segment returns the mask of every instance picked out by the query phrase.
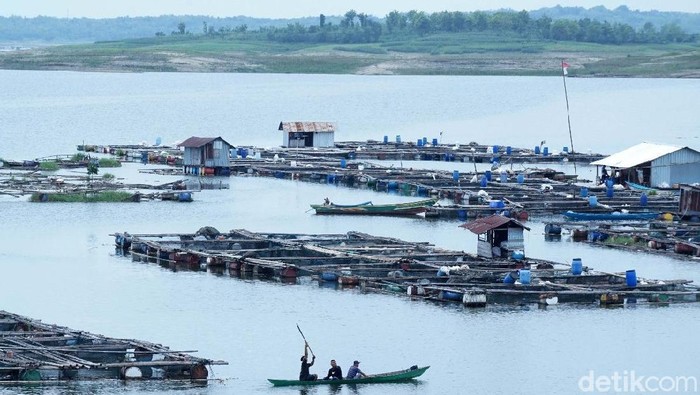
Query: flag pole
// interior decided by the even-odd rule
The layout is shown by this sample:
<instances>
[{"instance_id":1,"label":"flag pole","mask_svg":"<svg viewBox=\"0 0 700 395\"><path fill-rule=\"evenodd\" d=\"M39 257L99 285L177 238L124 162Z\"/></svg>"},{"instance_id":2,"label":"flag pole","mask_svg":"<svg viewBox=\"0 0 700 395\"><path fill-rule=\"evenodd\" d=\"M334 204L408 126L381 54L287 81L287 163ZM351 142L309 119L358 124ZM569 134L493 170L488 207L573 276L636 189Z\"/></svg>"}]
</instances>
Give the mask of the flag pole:
<instances>
[{"instance_id":1,"label":"flag pole","mask_svg":"<svg viewBox=\"0 0 700 395\"><path fill-rule=\"evenodd\" d=\"M561 63L563 83L565 94L566 101L567 117L568 126L571 148L571 153L573 154L575 153L574 149L572 133L571 129L570 114L569 106L568 95L566 84L566 79L567 71L565 67L564 68L565 63L563 59L562 59ZM573 161L575 174L577 173L575 157Z\"/></svg>"}]
</instances>

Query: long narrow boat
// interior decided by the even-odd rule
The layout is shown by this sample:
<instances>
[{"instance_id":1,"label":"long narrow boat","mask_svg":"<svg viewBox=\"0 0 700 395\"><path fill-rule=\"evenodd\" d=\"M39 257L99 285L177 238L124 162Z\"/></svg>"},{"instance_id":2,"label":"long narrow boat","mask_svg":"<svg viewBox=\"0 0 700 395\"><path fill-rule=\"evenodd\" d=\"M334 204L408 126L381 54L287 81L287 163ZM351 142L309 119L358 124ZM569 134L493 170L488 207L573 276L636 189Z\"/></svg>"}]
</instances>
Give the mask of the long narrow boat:
<instances>
[{"instance_id":1,"label":"long narrow boat","mask_svg":"<svg viewBox=\"0 0 700 395\"><path fill-rule=\"evenodd\" d=\"M649 187L639 184L628 181L626 181L627 186L631 189L641 191L651 191L656 189Z\"/></svg>"},{"instance_id":2,"label":"long narrow boat","mask_svg":"<svg viewBox=\"0 0 700 395\"><path fill-rule=\"evenodd\" d=\"M648 220L657 218L661 213L655 212L624 212L602 213L587 213L568 211L563 214L569 219L574 220L600 221L602 220Z\"/></svg>"},{"instance_id":3,"label":"long narrow boat","mask_svg":"<svg viewBox=\"0 0 700 395\"><path fill-rule=\"evenodd\" d=\"M311 208L315 210L317 214L335 214L358 215L379 215L394 216L413 215L426 212L428 208L436 203L439 199L427 199L413 202L392 204L382 204L376 205L372 204L344 205L329 204L311 205Z\"/></svg>"},{"instance_id":4,"label":"long narrow boat","mask_svg":"<svg viewBox=\"0 0 700 395\"><path fill-rule=\"evenodd\" d=\"M422 375L430 366L420 367L415 366L411 368L399 371L383 373L374 375L369 375L363 378L353 379L329 380L304 381L294 380L267 379L274 386L303 386L326 385L355 384L397 383L409 381Z\"/></svg>"}]
</instances>

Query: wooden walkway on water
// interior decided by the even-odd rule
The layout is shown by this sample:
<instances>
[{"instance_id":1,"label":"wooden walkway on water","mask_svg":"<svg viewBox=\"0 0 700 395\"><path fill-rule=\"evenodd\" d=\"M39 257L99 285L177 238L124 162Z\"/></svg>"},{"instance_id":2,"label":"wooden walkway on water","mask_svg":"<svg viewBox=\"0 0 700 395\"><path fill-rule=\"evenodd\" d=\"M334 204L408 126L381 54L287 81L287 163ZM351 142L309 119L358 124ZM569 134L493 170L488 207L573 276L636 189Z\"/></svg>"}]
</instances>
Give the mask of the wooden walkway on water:
<instances>
[{"instance_id":1,"label":"wooden walkway on water","mask_svg":"<svg viewBox=\"0 0 700 395\"><path fill-rule=\"evenodd\" d=\"M37 320L0 310L0 384L35 382L49 382L77 380L119 379L186 380L206 380L208 376L208 367L215 365L224 365L228 362L195 357L189 354L197 351L175 351L159 344L136 340L112 338L42 322Z\"/></svg>"},{"instance_id":2,"label":"wooden walkway on water","mask_svg":"<svg viewBox=\"0 0 700 395\"><path fill-rule=\"evenodd\" d=\"M417 299L445 302L458 302L470 307L500 304L529 304L580 303L600 305L618 305L624 303L673 303L696 302L700 300L700 290L688 280L657 280L637 278L631 283L627 273L608 273L584 267L582 274L572 273L572 265L529 258L521 260L480 258L462 251L445 250L425 242L412 242L354 232L342 234L314 234L258 233L240 229L221 234L209 226L191 234L114 234L118 253L131 257L133 261L150 262L175 270L205 270L240 278L256 277L292 283L302 283L306 277L334 287L356 287L364 292L391 293ZM506 282L508 275L513 283Z\"/></svg>"}]
</instances>

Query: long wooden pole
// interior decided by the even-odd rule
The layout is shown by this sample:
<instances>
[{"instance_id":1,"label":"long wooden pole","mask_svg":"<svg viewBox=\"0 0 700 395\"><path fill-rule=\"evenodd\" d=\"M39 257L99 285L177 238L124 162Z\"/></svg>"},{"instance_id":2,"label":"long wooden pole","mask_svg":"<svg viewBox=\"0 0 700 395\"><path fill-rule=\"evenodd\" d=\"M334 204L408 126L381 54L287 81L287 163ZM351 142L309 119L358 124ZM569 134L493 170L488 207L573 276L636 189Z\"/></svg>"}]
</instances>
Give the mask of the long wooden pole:
<instances>
[{"instance_id":1,"label":"long wooden pole","mask_svg":"<svg viewBox=\"0 0 700 395\"><path fill-rule=\"evenodd\" d=\"M564 66L564 60L562 59L561 63L563 83L565 93L567 113L568 128L569 132L571 148L571 153L574 154L574 149L572 133L571 129L570 114L569 106L568 95L566 84L566 70ZM575 175L577 172L575 159L573 162L574 165Z\"/></svg>"},{"instance_id":2,"label":"long wooden pole","mask_svg":"<svg viewBox=\"0 0 700 395\"><path fill-rule=\"evenodd\" d=\"M313 351L308 343L308 342L305 337L298 324L296 325L299 332L304 340L306 345L309 349L311 352L313 357L315 357L315 355Z\"/></svg>"}]
</instances>

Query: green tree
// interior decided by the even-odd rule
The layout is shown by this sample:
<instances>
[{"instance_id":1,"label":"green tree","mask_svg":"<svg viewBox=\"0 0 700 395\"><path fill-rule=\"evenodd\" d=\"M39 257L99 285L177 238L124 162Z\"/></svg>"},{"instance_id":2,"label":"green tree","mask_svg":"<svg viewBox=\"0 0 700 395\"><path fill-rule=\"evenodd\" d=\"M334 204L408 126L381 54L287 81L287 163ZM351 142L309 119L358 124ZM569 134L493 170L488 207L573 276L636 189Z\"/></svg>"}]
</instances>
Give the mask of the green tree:
<instances>
[{"instance_id":1,"label":"green tree","mask_svg":"<svg viewBox=\"0 0 700 395\"><path fill-rule=\"evenodd\" d=\"M326 17L324 14L320 14L319 19L319 25L322 29L325 25L326 19Z\"/></svg>"},{"instance_id":2,"label":"green tree","mask_svg":"<svg viewBox=\"0 0 700 395\"><path fill-rule=\"evenodd\" d=\"M184 22L179 22L177 26L178 32L179 34L184 35L186 31L186 26Z\"/></svg>"}]
</instances>

